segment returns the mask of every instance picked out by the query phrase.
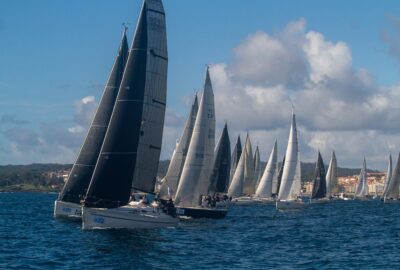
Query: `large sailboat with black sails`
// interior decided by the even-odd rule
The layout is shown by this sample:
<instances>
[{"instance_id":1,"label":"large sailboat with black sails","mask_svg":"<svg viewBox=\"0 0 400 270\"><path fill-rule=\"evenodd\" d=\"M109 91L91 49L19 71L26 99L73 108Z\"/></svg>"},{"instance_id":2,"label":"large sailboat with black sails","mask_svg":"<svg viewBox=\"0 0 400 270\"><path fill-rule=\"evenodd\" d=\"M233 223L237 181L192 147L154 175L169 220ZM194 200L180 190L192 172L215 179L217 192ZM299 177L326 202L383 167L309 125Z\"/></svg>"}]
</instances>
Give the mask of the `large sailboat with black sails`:
<instances>
[{"instance_id":1,"label":"large sailboat with black sails","mask_svg":"<svg viewBox=\"0 0 400 270\"><path fill-rule=\"evenodd\" d=\"M163 212L160 208L145 204L130 201L131 194L135 191L141 191L147 193L153 193L161 148L166 101L167 66L168 62L165 17L164 9L161 0L144 0L133 41L129 54L120 87L110 121L82 208L83 229L108 228L154 228L175 226L179 220Z\"/></svg>"},{"instance_id":2,"label":"large sailboat with black sails","mask_svg":"<svg viewBox=\"0 0 400 270\"><path fill-rule=\"evenodd\" d=\"M102 97L86 137L76 160L65 184L58 198L55 202L54 213L54 217L64 217L81 218L81 201L85 195L97 161L114 106L123 74L129 51L126 35L127 28L125 27L120 47Z\"/></svg>"},{"instance_id":3,"label":"large sailboat with black sails","mask_svg":"<svg viewBox=\"0 0 400 270\"><path fill-rule=\"evenodd\" d=\"M292 120L291 127L289 135L288 144L285 156L285 160L283 170L281 183L277 200L276 207L278 210L282 210L302 208L306 206L306 203L302 201L299 197L301 189L301 170L300 155L299 150L297 133L296 120L294 112L292 114Z\"/></svg>"}]
</instances>

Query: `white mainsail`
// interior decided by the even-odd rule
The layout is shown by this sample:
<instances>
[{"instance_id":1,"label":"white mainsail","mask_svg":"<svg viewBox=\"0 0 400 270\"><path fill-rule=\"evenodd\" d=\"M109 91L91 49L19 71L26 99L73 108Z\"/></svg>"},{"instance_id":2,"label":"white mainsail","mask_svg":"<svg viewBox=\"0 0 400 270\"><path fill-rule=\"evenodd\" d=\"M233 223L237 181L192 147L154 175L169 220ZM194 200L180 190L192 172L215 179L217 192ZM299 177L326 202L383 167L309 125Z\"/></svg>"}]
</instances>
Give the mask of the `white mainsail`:
<instances>
[{"instance_id":1,"label":"white mainsail","mask_svg":"<svg viewBox=\"0 0 400 270\"><path fill-rule=\"evenodd\" d=\"M337 187L337 162L334 150L332 154L332 155L327 172L326 177L326 188L327 188L326 192L326 196L327 198L331 198L334 194L336 192L338 192Z\"/></svg>"},{"instance_id":2,"label":"white mainsail","mask_svg":"<svg viewBox=\"0 0 400 270\"><path fill-rule=\"evenodd\" d=\"M387 171L384 183L383 197L384 196L385 198L388 192L389 183L390 183L392 175L392 157L390 152L389 157L389 159Z\"/></svg>"},{"instance_id":3,"label":"white mainsail","mask_svg":"<svg viewBox=\"0 0 400 270\"><path fill-rule=\"evenodd\" d=\"M196 95L193 103L187 120L185 126L183 133L174 151L166 174L162 181L162 184L160 188L159 195L162 198L166 199L172 197L172 199L175 195L178 184L183 168L192 135L198 109L198 104L197 95Z\"/></svg>"},{"instance_id":4,"label":"white mainsail","mask_svg":"<svg viewBox=\"0 0 400 270\"><path fill-rule=\"evenodd\" d=\"M258 197L267 198L271 198L272 196L272 183L277 181L278 173L277 152L277 141L275 141L275 143L270 155L269 159L256 191L255 194Z\"/></svg>"},{"instance_id":5,"label":"white mainsail","mask_svg":"<svg viewBox=\"0 0 400 270\"><path fill-rule=\"evenodd\" d=\"M253 195L255 192L255 188L254 167L254 162L251 143L249 135L247 135L245 149L246 150L242 152L242 156L243 154L245 159L244 166L244 170L243 189L243 193L246 195Z\"/></svg>"},{"instance_id":6,"label":"white mainsail","mask_svg":"<svg viewBox=\"0 0 400 270\"><path fill-rule=\"evenodd\" d=\"M300 157L298 145L297 131L295 115L293 112L292 117L292 122L290 131L289 135L288 144L285 157L285 161L280 189L279 188L278 200L296 200L298 195L300 194L301 184L301 170Z\"/></svg>"},{"instance_id":7,"label":"white mainsail","mask_svg":"<svg viewBox=\"0 0 400 270\"><path fill-rule=\"evenodd\" d=\"M257 188L262 175L262 171L260 159L259 147L257 146L255 151L254 160L254 173L255 191Z\"/></svg>"},{"instance_id":8,"label":"white mainsail","mask_svg":"<svg viewBox=\"0 0 400 270\"><path fill-rule=\"evenodd\" d=\"M179 206L188 207L198 206L200 195L206 195L208 190L214 157L215 137L215 122L214 97L208 67L207 69L203 95L199 107L192 136L187 155L178 186L175 198L175 204Z\"/></svg>"},{"instance_id":9,"label":"white mainsail","mask_svg":"<svg viewBox=\"0 0 400 270\"><path fill-rule=\"evenodd\" d=\"M364 157L363 166L361 170L355 192L355 197L362 198L367 196L368 195L368 191L367 174L366 161Z\"/></svg>"},{"instance_id":10,"label":"white mainsail","mask_svg":"<svg viewBox=\"0 0 400 270\"><path fill-rule=\"evenodd\" d=\"M229 187L228 192L229 196L237 197L241 196L245 194L250 195L254 194L255 190L254 185L255 187L254 178L254 164L250 139L249 135L247 133L246 141L236 169Z\"/></svg>"},{"instance_id":11,"label":"white mainsail","mask_svg":"<svg viewBox=\"0 0 400 270\"><path fill-rule=\"evenodd\" d=\"M394 199L398 200L399 198L400 178L400 153L394 170L393 171L391 178L388 184L387 191L384 197L388 199Z\"/></svg>"}]
</instances>

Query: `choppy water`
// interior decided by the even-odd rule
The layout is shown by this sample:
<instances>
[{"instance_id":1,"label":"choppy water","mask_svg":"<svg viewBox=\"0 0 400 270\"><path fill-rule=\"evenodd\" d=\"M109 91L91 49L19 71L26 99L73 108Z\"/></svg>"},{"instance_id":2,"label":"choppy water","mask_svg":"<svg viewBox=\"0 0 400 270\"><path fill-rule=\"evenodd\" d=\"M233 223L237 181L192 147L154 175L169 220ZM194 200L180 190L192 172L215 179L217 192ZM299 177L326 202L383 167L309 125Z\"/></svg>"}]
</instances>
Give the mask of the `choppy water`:
<instances>
[{"instance_id":1,"label":"choppy water","mask_svg":"<svg viewBox=\"0 0 400 270\"><path fill-rule=\"evenodd\" d=\"M274 207L265 205L232 207L226 218L221 220L202 220L182 222L178 228L171 229L131 231L124 230L81 231L79 222L56 220L52 217L53 203L56 198L56 194L0 193L0 268L5 269L178 269L375 269L400 269L400 204L384 205L377 201L339 201L327 204L317 204L299 212L276 212Z\"/></svg>"}]
</instances>

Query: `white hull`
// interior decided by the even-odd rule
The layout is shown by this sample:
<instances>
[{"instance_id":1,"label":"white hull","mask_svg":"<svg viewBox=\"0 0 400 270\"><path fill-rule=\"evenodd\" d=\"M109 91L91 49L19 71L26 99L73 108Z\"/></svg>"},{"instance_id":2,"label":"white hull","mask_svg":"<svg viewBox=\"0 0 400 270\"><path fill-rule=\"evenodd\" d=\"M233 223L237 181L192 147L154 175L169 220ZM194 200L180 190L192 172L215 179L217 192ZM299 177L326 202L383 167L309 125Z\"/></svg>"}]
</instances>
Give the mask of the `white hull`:
<instances>
[{"instance_id":1,"label":"white hull","mask_svg":"<svg viewBox=\"0 0 400 270\"><path fill-rule=\"evenodd\" d=\"M276 201L276 209L279 210L287 210L302 209L306 207L309 204L301 201L296 201L292 200L294 201Z\"/></svg>"},{"instance_id":2,"label":"white hull","mask_svg":"<svg viewBox=\"0 0 400 270\"><path fill-rule=\"evenodd\" d=\"M82 207L82 227L84 230L89 229L107 229L111 228L142 229L163 228L168 227L173 227L177 225L178 219L166 214L159 208L143 205L129 205L121 207L109 209L105 208L92 208Z\"/></svg>"},{"instance_id":3,"label":"white hull","mask_svg":"<svg viewBox=\"0 0 400 270\"><path fill-rule=\"evenodd\" d=\"M54 212L54 217L57 218L81 218L82 214L81 205L76 203L66 202L57 200L55 201Z\"/></svg>"},{"instance_id":4,"label":"white hull","mask_svg":"<svg viewBox=\"0 0 400 270\"><path fill-rule=\"evenodd\" d=\"M268 204L275 205L276 203L276 201L275 200L271 198L266 198L257 197L253 198L254 201L259 202L263 204L267 204L270 205Z\"/></svg>"},{"instance_id":5,"label":"white hull","mask_svg":"<svg viewBox=\"0 0 400 270\"><path fill-rule=\"evenodd\" d=\"M382 201L386 204L400 203L400 200L392 199L390 199L384 198L384 201Z\"/></svg>"},{"instance_id":6,"label":"white hull","mask_svg":"<svg viewBox=\"0 0 400 270\"><path fill-rule=\"evenodd\" d=\"M256 200L251 197L240 197L236 198L233 198L231 202L236 205L251 205L255 204L260 203L260 201Z\"/></svg>"},{"instance_id":7,"label":"white hull","mask_svg":"<svg viewBox=\"0 0 400 270\"><path fill-rule=\"evenodd\" d=\"M323 198L319 199L310 199L310 203L315 204L327 203L333 200L333 199L326 198Z\"/></svg>"}]
</instances>

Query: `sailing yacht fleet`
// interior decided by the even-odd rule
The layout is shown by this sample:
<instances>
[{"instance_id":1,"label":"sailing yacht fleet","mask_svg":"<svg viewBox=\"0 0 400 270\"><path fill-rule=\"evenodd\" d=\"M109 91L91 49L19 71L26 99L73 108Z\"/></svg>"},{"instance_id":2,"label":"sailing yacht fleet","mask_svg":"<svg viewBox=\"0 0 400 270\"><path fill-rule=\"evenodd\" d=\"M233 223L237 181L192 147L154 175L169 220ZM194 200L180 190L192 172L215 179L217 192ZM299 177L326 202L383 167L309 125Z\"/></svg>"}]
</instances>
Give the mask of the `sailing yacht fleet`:
<instances>
[{"instance_id":1,"label":"sailing yacht fleet","mask_svg":"<svg viewBox=\"0 0 400 270\"><path fill-rule=\"evenodd\" d=\"M120 45L100 102L82 146L63 189L55 202L54 217L81 218L83 229L113 228L156 228L176 226L180 218L224 218L230 205L262 203L274 205L278 210L299 209L315 202L327 202L337 198L337 159L334 151L326 172L321 155L318 150L311 200L305 200L301 193L301 166L296 116L293 110L286 152L282 161L278 162L278 142L274 144L264 169L260 160L260 151L258 145L253 155L251 140L248 132L243 147L239 135L231 155L231 143L226 122L217 144L215 146L216 122L213 87L208 65L206 69L203 91L200 99L195 95L181 136L177 142L166 174L156 190L156 182L166 107L168 58L165 13L161 0L144 0L140 13L132 43L130 49L127 40L127 27L124 28ZM383 199L385 203L399 201L400 169L400 156L393 171L390 154ZM368 194L366 162L365 158L353 199L366 199ZM136 200L138 193L142 197L140 201ZM155 195L155 200L149 203L149 199Z\"/></svg>"}]
</instances>

